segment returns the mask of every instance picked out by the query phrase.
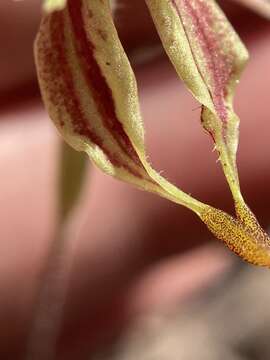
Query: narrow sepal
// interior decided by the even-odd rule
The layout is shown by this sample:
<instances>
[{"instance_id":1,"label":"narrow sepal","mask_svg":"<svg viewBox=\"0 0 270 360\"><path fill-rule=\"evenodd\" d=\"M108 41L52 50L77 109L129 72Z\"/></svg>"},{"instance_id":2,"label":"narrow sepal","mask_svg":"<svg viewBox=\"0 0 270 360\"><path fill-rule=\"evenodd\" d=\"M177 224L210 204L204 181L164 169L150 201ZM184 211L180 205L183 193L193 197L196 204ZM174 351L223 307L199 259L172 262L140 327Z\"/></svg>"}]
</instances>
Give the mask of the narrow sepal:
<instances>
[{"instance_id":1,"label":"narrow sepal","mask_svg":"<svg viewBox=\"0 0 270 360\"><path fill-rule=\"evenodd\" d=\"M78 151L85 151L99 168L108 174L133 184L145 190L157 193L176 202L192 207L191 203L195 203L200 206L198 202L177 188L162 177L152 168L147 160L144 143L144 129L140 113L136 81L127 57L118 38L112 17L112 13L109 1L87 0L69 0L63 10L51 13L43 18L35 45L35 56L42 95L50 116L67 142Z\"/></svg>"},{"instance_id":2,"label":"narrow sepal","mask_svg":"<svg viewBox=\"0 0 270 360\"><path fill-rule=\"evenodd\" d=\"M232 104L235 87L239 80L242 71L248 59L248 52L215 1L211 0L145 0L148 6L164 46L177 72L193 95L203 106L202 119L205 129L211 134L214 139L222 136L233 164L235 163L235 158L238 142L238 119L233 110Z\"/></svg>"}]
</instances>

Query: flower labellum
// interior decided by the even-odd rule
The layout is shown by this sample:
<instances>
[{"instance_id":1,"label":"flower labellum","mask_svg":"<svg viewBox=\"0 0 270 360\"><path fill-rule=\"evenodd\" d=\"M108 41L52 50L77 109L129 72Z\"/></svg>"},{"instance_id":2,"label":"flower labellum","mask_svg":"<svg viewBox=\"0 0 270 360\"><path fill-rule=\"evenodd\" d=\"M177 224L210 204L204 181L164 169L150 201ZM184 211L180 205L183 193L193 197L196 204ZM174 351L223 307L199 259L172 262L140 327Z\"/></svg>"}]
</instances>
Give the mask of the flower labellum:
<instances>
[{"instance_id":1,"label":"flower labellum","mask_svg":"<svg viewBox=\"0 0 270 360\"><path fill-rule=\"evenodd\" d=\"M236 165L236 154L238 142L238 120L232 105L235 88L248 57L246 49L214 0L145 0L157 29L164 47L178 74L192 94L202 105L202 123L213 139L226 177L235 202L236 217L232 216L201 202L187 194L169 182L149 165L145 151L144 128L140 112L136 80L128 59L123 49L114 26L112 5L109 0L71 0L54 2L61 3L61 8L47 5L52 2L46 1L48 11L43 17L35 45L35 56L39 81L43 99L49 114L65 140L78 151L85 151L93 162L104 172L119 179L183 205L195 212L215 236L226 243L228 247L249 262L264 266L270 266L270 254L269 239L245 203L241 194Z\"/></svg>"}]
</instances>

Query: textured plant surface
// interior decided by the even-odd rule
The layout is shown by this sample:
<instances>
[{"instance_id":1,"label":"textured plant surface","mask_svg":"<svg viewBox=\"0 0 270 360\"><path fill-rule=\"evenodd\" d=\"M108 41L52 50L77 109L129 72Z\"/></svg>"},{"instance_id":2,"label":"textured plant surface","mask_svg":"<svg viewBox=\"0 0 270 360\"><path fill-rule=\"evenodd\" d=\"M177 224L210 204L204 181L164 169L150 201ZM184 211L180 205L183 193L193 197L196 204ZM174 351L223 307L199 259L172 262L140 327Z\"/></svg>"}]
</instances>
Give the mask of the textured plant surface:
<instances>
[{"instance_id":1,"label":"textured plant surface","mask_svg":"<svg viewBox=\"0 0 270 360\"><path fill-rule=\"evenodd\" d=\"M107 0L81 0L53 1L45 2L45 14L35 43L35 54L41 91L48 112L65 140L78 151L85 151L96 165L107 174L130 183L140 188L157 194L179 204L186 206L197 214L215 236L225 242L229 248L251 263L266 266L270 266L270 252L268 235L262 230L255 217L246 205L241 193L236 164L239 120L233 109L233 101L234 91L248 58L247 50L214 0L145 0L165 49L177 73L190 91L202 106L201 118L203 127L211 135L235 203L235 216L231 216L220 210L198 201L169 182L150 166L145 149L144 129L139 107L136 81L131 66L119 40L112 17L114 4Z\"/></svg>"}]
</instances>

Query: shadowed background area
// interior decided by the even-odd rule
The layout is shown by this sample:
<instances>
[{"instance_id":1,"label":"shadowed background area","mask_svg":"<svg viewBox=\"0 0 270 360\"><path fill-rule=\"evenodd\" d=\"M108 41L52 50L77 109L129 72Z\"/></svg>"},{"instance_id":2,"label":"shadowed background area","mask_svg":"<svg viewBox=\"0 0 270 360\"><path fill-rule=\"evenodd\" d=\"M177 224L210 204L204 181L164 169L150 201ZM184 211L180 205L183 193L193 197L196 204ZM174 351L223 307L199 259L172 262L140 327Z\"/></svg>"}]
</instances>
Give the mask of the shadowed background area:
<instances>
[{"instance_id":1,"label":"shadowed background area","mask_svg":"<svg viewBox=\"0 0 270 360\"><path fill-rule=\"evenodd\" d=\"M255 270L250 266L242 263L211 236L193 214L183 208L114 180L90 166L82 204L83 214L67 260L72 266L63 324L58 343L58 359L89 359L90 354L98 352L102 359L147 359L160 354L169 359L177 359L188 354L195 360L197 355L192 353L193 329L198 339L203 334L200 344L214 351L205 355L205 359L266 359L269 352L267 346L261 346L263 353L256 351L256 344L264 344L262 319L267 312L269 275L267 270ZM18 1L2 0L0 4L0 38L2 46L0 50L0 165L1 177L0 200L0 294L0 359L23 359L27 335L41 273L53 236L57 209L57 169L59 157L59 138L42 105L36 81L32 52L32 45L40 16L40 5L36 0ZM199 122L200 108L181 84L163 52L143 1L123 1L119 6L116 18L118 31L136 72L145 122L148 151L153 165L185 191L204 201L232 212L231 197L216 158L210 138L203 133ZM269 95L270 71L269 22L232 2L224 1L222 5L250 51L251 59L237 91L235 106L241 120L241 133L238 160L242 189L247 201L265 228L269 225L270 172L269 163ZM171 352L179 338L182 342L181 351L187 349L187 354ZM243 328L247 329L245 338L233 343ZM168 337L173 338L172 343L160 349ZM225 327L235 328L234 340ZM261 318L255 319L251 315L259 309ZM236 303L241 311L230 314ZM270 327L266 317L265 332ZM255 337L257 322L260 329ZM225 288L229 294L223 299Z\"/></svg>"}]
</instances>

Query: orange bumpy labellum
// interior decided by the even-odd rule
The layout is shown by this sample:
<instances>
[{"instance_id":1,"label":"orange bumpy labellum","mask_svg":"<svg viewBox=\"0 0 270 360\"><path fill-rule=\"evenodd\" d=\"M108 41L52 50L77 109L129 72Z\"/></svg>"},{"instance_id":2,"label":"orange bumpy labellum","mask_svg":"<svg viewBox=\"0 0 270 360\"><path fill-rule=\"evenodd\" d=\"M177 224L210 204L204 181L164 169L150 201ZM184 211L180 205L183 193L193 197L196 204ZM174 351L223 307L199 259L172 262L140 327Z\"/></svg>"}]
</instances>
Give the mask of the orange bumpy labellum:
<instances>
[{"instance_id":1,"label":"orange bumpy labellum","mask_svg":"<svg viewBox=\"0 0 270 360\"><path fill-rule=\"evenodd\" d=\"M216 237L221 240L233 251L247 261L257 265L266 266L270 266L270 240L265 231L261 228L252 212L246 207L239 206L238 212L239 216L235 218L220 210L210 207L209 207L202 212L201 217L202 221L206 224L208 228L214 235Z\"/></svg>"}]
</instances>

